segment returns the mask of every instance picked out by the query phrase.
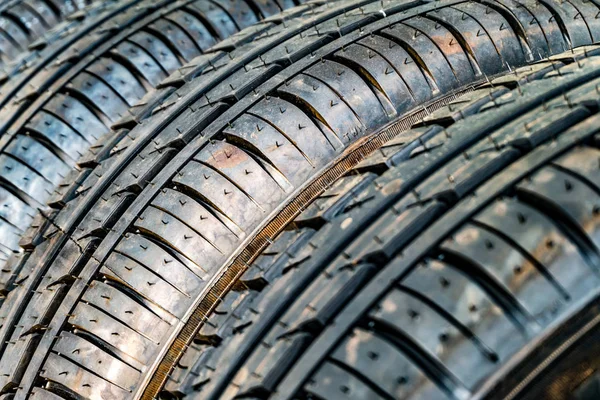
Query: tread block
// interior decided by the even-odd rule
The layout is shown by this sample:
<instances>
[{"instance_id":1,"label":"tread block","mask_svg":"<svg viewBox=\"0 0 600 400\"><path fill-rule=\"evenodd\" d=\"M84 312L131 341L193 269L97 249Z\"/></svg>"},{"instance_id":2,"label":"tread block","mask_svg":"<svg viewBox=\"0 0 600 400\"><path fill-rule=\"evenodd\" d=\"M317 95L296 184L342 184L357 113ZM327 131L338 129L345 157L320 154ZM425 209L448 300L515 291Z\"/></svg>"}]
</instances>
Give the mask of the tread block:
<instances>
[{"instance_id":1,"label":"tread block","mask_svg":"<svg viewBox=\"0 0 600 400\"><path fill-rule=\"evenodd\" d=\"M18 160L3 153L0 157L0 169L2 173L1 179L10 187L16 189L15 192L19 193L21 199L33 206L37 206L35 199L42 198L51 193L53 186L51 182L44 180L34 179L38 176L35 170L34 170Z\"/></svg>"},{"instance_id":2,"label":"tread block","mask_svg":"<svg viewBox=\"0 0 600 400\"><path fill-rule=\"evenodd\" d=\"M228 180L211 168L195 161L191 161L185 166L174 180L175 184L184 186L192 190L195 195L203 199L205 203L213 208L219 213L234 223L237 227L243 231L252 226L263 211L261 207L252 201L251 197Z\"/></svg>"},{"instance_id":3,"label":"tread block","mask_svg":"<svg viewBox=\"0 0 600 400\"><path fill-rule=\"evenodd\" d=\"M134 330L118 321L108 314L92 306L85 303L79 303L73 311L73 315L67 321L77 329L88 332L106 342L145 365L150 359L156 349L156 343L134 331Z\"/></svg>"},{"instance_id":4,"label":"tread block","mask_svg":"<svg viewBox=\"0 0 600 400\"><path fill-rule=\"evenodd\" d=\"M145 51L149 53L152 58L165 72L167 76L173 72L182 65L182 63L177 56L169 46L157 36L149 32L142 31L134 33L127 39Z\"/></svg>"},{"instance_id":5,"label":"tread block","mask_svg":"<svg viewBox=\"0 0 600 400\"><path fill-rule=\"evenodd\" d=\"M393 344L370 332L356 328L346 340L330 355L336 362L343 363L347 373L352 374L352 369L371 385L376 386L377 390L385 392L385 398L404 398L410 395L416 399L423 399L441 398L445 396L436 385L397 348ZM327 369L323 369L317 372L316 382L307 386L308 391L314 391L316 395L319 389L311 389L319 386L318 379L334 378L326 373ZM348 391L352 391L351 387L346 384L347 390L340 385L339 389L342 395ZM351 393L355 397L360 398L358 393Z\"/></svg>"},{"instance_id":6,"label":"tread block","mask_svg":"<svg viewBox=\"0 0 600 400\"><path fill-rule=\"evenodd\" d=\"M405 345L417 353L422 353L424 358L429 358L437 360L448 369L448 375L455 375L457 379L469 388L475 388L478 381L495 369L494 363L484 356L474 343L446 319L418 298L409 295L401 291L395 290L384 297L370 316L390 326L406 335L410 341ZM452 347L448 347L447 343L452 343Z\"/></svg>"},{"instance_id":7,"label":"tread block","mask_svg":"<svg viewBox=\"0 0 600 400\"><path fill-rule=\"evenodd\" d=\"M86 138L80 135L69 126L55 116L47 112L42 111L34 116L26 125L26 131L30 131L31 135L44 141L50 145L63 159L63 161L73 164L84 153L86 148L90 145Z\"/></svg>"},{"instance_id":8,"label":"tread block","mask_svg":"<svg viewBox=\"0 0 600 400\"><path fill-rule=\"evenodd\" d=\"M260 208L265 209L271 209L282 199L284 195L292 191L292 186L283 176L281 172L273 168L269 162L258 157L252 157L242 146L238 146L222 141L215 141L194 156L194 160L208 166L232 183ZM287 145L291 147L290 142L284 143L280 136L281 144L273 143L276 148ZM266 131L260 133L266 136L270 133L278 133ZM265 140L269 140L268 136Z\"/></svg>"},{"instance_id":9,"label":"tread block","mask_svg":"<svg viewBox=\"0 0 600 400\"><path fill-rule=\"evenodd\" d=\"M418 55L419 59L414 60L417 64L425 73L429 75L429 81L435 83L437 91L434 88L434 93L438 91L444 92L448 92L458 87L460 83L451 66L443 54L436 45L428 36L417 30L406 25L400 24L396 24L389 28L382 30L381 34L394 41L412 55ZM401 62L405 63L414 61L406 58Z\"/></svg>"},{"instance_id":10,"label":"tread block","mask_svg":"<svg viewBox=\"0 0 600 400\"><path fill-rule=\"evenodd\" d=\"M104 114L109 121L114 122L123 116L128 104L107 84L90 72L84 71L72 79L66 86L66 94L77 97L79 100L88 104L93 104L100 112Z\"/></svg>"},{"instance_id":11,"label":"tread block","mask_svg":"<svg viewBox=\"0 0 600 400\"><path fill-rule=\"evenodd\" d=\"M184 194L172 189L165 189L153 200L152 205L170 214L178 219L204 238L214 247L224 253L231 251L238 242L238 238L235 234L206 208L192 198Z\"/></svg>"},{"instance_id":12,"label":"tread block","mask_svg":"<svg viewBox=\"0 0 600 400\"><path fill-rule=\"evenodd\" d=\"M168 14L166 18L181 28L192 40L200 49L202 52L206 51L216 43L218 38L214 37L203 23L191 13L181 10L181 9ZM246 6L248 5L244 2L237 3L242 7ZM253 15L251 12L249 15Z\"/></svg>"},{"instance_id":13,"label":"tread block","mask_svg":"<svg viewBox=\"0 0 600 400\"><path fill-rule=\"evenodd\" d=\"M77 99L61 93L56 93L46 104L45 109L49 112L55 115L63 121L89 142L92 143L99 139L96 133L106 130L104 123L94 112L83 103Z\"/></svg>"},{"instance_id":14,"label":"tread block","mask_svg":"<svg viewBox=\"0 0 600 400\"><path fill-rule=\"evenodd\" d=\"M336 59L361 71L366 75L372 85L385 96L385 99L391 103L396 113L401 114L414 107L416 103L413 94L396 69L379 53L364 45L358 44L351 44L351 45L336 53L335 54ZM378 40L383 41L383 38L377 37ZM338 73L343 72L341 69Z\"/></svg>"},{"instance_id":15,"label":"tread block","mask_svg":"<svg viewBox=\"0 0 600 400\"><path fill-rule=\"evenodd\" d=\"M114 253L106 261L100 272L103 275L118 282L122 282L131 288L145 298L162 308L176 317L181 318L186 311L192 299L142 265L131 259L118 253Z\"/></svg>"},{"instance_id":16,"label":"tread block","mask_svg":"<svg viewBox=\"0 0 600 400\"><path fill-rule=\"evenodd\" d=\"M369 131L384 124L388 119L381 103L366 82L354 71L343 65L333 61L325 60L305 70L305 74L314 78L334 91L340 100L334 98L330 104L330 108L335 108L336 104L341 100L347 104L358 117L362 125ZM346 74L349 76L341 77Z\"/></svg>"},{"instance_id":17,"label":"tread block","mask_svg":"<svg viewBox=\"0 0 600 400\"><path fill-rule=\"evenodd\" d=\"M125 41L118 44L111 52L111 54L115 54L131 63L135 68L148 83L151 87L155 87L168 76L160 64L143 48L136 44L130 41ZM136 101L132 106L138 105L139 101ZM142 98L148 94L144 93L142 97Z\"/></svg>"},{"instance_id":18,"label":"tread block","mask_svg":"<svg viewBox=\"0 0 600 400\"><path fill-rule=\"evenodd\" d=\"M292 103L276 97L270 97L269 100L263 100L257 103L254 107L250 109L249 113L258 117L272 124L277 130L281 132L303 152L308 160L316 167L326 162L342 144L340 140L332 133L328 135L328 131L322 131L309 115L305 114L302 110ZM225 132L228 132L227 127Z\"/></svg>"},{"instance_id":19,"label":"tread block","mask_svg":"<svg viewBox=\"0 0 600 400\"><path fill-rule=\"evenodd\" d=\"M148 29L155 35L160 37L165 35L170 39L169 41L180 57L186 62L190 61L199 54L199 49L196 44L184 30L177 24L169 20L162 18L148 25Z\"/></svg>"},{"instance_id":20,"label":"tread block","mask_svg":"<svg viewBox=\"0 0 600 400\"><path fill-rule=\"evenodd\" d=\"M541 170L532 176L531 180L519 186L526 194L535 193L535 199L545 203L540 205L546 208L546 212L553 214L555 219L561 218L551 212L558 209L564 216L566 224L569 219L579 226L581 230L587 233L594 244L596 253L600 245L600 239L593 235L597 228L598 218L598 211L600 207L600 195L584 182L558 169L549 167Z\"/></svg>"},{"instance_id":21,"label":"tread block","mask_svg":"<svg viewBox=\"0 0 600 400\"><path fill-rule=\"evenodd\" d=\"M94 374L87 371L65 358L51 352L44 366L41 377L53 382L58 383L85 397L90 398L104 396L124 397L128 395L129 391L100 378Z\"/></svg>"},{"instance_id":22,"label":"tread block","mask_svg":"<svg viewBox=\"0 0 600 400\"><path fill-rule=\"evenodd\" d=\"M126 101L128 106L136 104L144 95L146 91L136 76L124 66L114 60L102 57L97 60L86 68L86 71L101 79L105 83L109 85L113 91Z\"/></svg>"},{"instance_id":23,"label":"tread block","mask_svg":"<svg viewBox=\"0 0 600 400\"><path fill-rule=\"evenodd\" d=\"M314 117L325 125L334 132L338 139L343 143L347 143L365 134L365 126L357 118L348 105L331 89L326 85L312 77L305 75L299 75L283 86L279 88L279 92L296 100L296 105L307 108L315 113Z\"/></svg>"},{"instance_id":24,"label":"tread block","mask_svg":"<svg viewBox=\"0 0 600 400\"><path fill-rule=\"evenodd\" d=\"M34 214L33 210L24 202L12 193L4 188L0 187L0 219L16 228L20 231L27 229L33 220L32 214ZM3 245L8 242L0 241ZM4 232L4 229L0 230L0 231Z\"/></svg>"},{"instance_id":25,"label":"tread block","mask_svg":"<svg viewBox=\"0 0 600 400\"><path fill-rule=\"evenodd\" d=\"M57 353L62 357L70 360L95 374L109 382L125 390L133 390L135 387L134 383L139 376L139 372L124 362L104 351L102 349L80 337L69 332L62 332L52 350ZM64 361L59 361L60 365Z\"/></svg>"},{"instance_id":26,"label":"tread block","mask_svg":"<svg viewBox=\"0 0 600 400\"><path fill-rule=\"evenodd\" d=\"M308 173L301 173L302 169L310 171L314 168L314 161L308 158L298 145L267 122L251 114L244 114L233 122L230 127L223 130L228 142L239 147L239 149L232 146L221 145L225 147L230 147L230 151L226 151L232 158L238 152L246 150L255 153L263 163L248 165L249 169L244 169L246 176L258 171L258 176L252 176L253 179L266 179L264 190L273 184L269 181L274 180L279 189L289 192L293 186L297 186L304 182ZM266 177L262 177L265 166L275 175L268 179L268 171ZM237 179L243 183L248 178L237 174ZM274 188L274 201L277 197L278 190ZM235 169L242 169L241 160Z\"/></svg>"},{"instance_id":27,"label":"tread block","mask_svg":"<svg viewBox=\"0 0 600 400\"><path fill-rule=\"evenodd\" d=\"M66 164L49 149L39 142L30 137L18 135L16 139L12 140L10 144L6 147L4 151L22 162L27 166L34 170L53 185L57 185L66 175L71 169L69 165Z\"/></svg>"},{"instance_id":28,"label":"tread block","mask_svg":"<svg viewBox=\"0 0 600 400\"><path fill-rule=\"evenodd\" d=\"M307 391L321 398L338 398L342 397L353 400L366 399L371 399L375 400L384 399L385 397L380 395L372 388L367 384L338 366L331 363L325 363L316 373L306 387Z\"/></svg>"},{"instance_id":29,"label":"tread block","mask_svg":"<svg viewBox=\"0 0 600 400\"><path fill-rule=\"evenodd\" d=\"M84 301L109 314L140 334L158 344L170 328L168 323L159 318L127 296L114 288L104 283L97 281L93 281L83 297Z\"/></svg>"},{"instance_id":30,"label":"tread block","mask_svg":"<svg viewBox=\"0 0 600 400\"><path fill-rule=\"evenodd\" d=\"M190 228L180 220L154 207L148 207L138 218L133 226L146 234L159 240L179 254L186 254L189 259L194 262L199 271L198 276L205 276L214 271L219 262L223 260L224 253L195 231Z\"/></svg>"}]
</instances>

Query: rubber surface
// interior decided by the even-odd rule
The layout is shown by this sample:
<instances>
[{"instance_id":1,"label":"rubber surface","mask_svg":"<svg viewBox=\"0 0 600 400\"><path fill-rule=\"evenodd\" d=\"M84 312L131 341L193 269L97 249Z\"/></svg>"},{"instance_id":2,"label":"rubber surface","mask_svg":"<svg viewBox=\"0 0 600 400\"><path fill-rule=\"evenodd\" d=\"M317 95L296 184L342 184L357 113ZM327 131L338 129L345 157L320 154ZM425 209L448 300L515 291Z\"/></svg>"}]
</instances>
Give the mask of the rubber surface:
<instances>
[{"instance_id":1,"label":"rubber surface","mask_svg":"<svg viewBox=\"0 0 600 400\"><path fill-rule=\"evenodd\" d=\"M550 328L569 323L582 304L596 308L600 291L598 224L600 197L597 85L600 81L600 57L584 57L575 63L568 52L564 59L524 68L471 92L429 116L421 126L399 134L324 192L256 259L204 325L165 387L173 394L201 398L259 398L374 399L501 398L514 388L495 375L499 388L485 381L524 347L535 342ZM510 378L517 384L531 369Z\"/></svg>"},{"instance_id":2,"label":"rubber surface","mask_svg":"<svg viewBox=\"0 0 600 400\"><path fill-rule=\"evenodd\" d=\"M84 10L91 1L85 0L4 0L0 2L0 70L6 68L7 64L13 63L23 57L33 42L39 43L54 35L47 32L62 21L66 19L81 18L86 15Z\"/></svg>"},{"instance_id":3,"label":"rubber surface","mask_svg":"<svg viewBox=\"0 0 600 400\"><path fill-rule=\"evenodd\" d=\"M222 53L184 70L161 86L164 94L153 97L153 107L131 117L138 125L99 149L72 185L60 189L52 203L58 210L39 218L22 243L32 251L12 260L11 268L18 273L17 286L9 285L0 312L4 322L0 332L3 345L0 369L7 391L19 399L30 395L74 397L152 397L178 369L171 370L217 301L232 287L243 293L229 267L233 258L249 250L247 246L273 217L319 175L331 170L332 163L362 144L385 125L457 91L463 92L502 73L571 48L595 42L598 8L590 2L520 3L443 1L434 3L357 1L325 4L274 26L267 26L252 42L232 50L229 43L221 44ZM227 386L228 381L209 380L204 393L228 397L243 390L250 396L266 396L289 366L277 365L275 374L253 375L242 385ZM291 352L302 350L302 340L310 341L310 334L302 330L290 335ZM223 363L219 377L235 377L238 365ZM215 347L219 341L200 333L199 339ZM204 382L194 382L191 389L201 389ZM174 392L190 393L188 389L170 388ZM337 293L333 286L319 293ZM264 349L256 344L245 352ZM293 384L283 388L294 391Z\"/></svg>"},{"instance_id":4,"label":"rubber surface","mask_svg":"<svg viewBox=\"0 0 600 400\"><path fill-rule=\"evenodd\" d=\"M0 178L0 254L3 266L11 252L18 251L19 239L30 224L38 209L43 208L56 187L74 167L77 160L104 135L110 131L109 127L116 122L134 124L126 110L141 101L144 96L170 74L222 40L265 17L280 11L280 7L292 7L293 3L266 1L229 1L225 2L199 1L161 2L137 1L105 2L87 11L86 18L57 27L61 37L30 57L25 67L10 73L0 95L0 135L0 168L3 172ZM10 269L2 268L5 275L13 275ZM2 285L11 280L3 277Z\"/></svg>"}]
</instances>

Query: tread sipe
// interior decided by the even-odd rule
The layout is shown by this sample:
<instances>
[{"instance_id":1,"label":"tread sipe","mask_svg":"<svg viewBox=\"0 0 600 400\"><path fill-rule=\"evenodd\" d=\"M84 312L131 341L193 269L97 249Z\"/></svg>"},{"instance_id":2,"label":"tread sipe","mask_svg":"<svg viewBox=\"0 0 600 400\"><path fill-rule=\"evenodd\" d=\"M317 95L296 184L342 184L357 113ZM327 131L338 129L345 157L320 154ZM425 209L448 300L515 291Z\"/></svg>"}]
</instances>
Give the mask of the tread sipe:
<instances>
[{"instance_id":1,"label":"tread sipe","mask_svg":"<svg viewBox=\"0 0 600 400\"><path fill-rule=\"evenodd\" d=\"M207 0L168 2L130 1L95 4L85 19L57 27L65 35L36 53L24 66L16 71L10 70L0 93L0 210L0 262L4 265L10 254L19 249L19 240L39 209L43 208L56 187L74 167L78 159L120 120L124 124L135 124L126 109L144 101L144 96L171 73L190 61L203 62L202 54L221 40L229 37L241 29L294 4L289 2L243 0L211 1ZM10 268L2 268L4 275L0 281L4 284L16 276ZM233 47L252 38L253 30L229 45Z\"/></svg>"},{"instance_id":2,"label":"tread sipe","mask_svg":"<svg viewBox=\"0 0 600 400\"><path fill-rule=\"evenodd\" d=\"M0 387L7 396L66 398L153 398L160 395L217 398L400 398L469 398L516 352L573 314L573 304L596 287L597 254L593 223L597 158L572 156L578 151L595 153L597 50L600 8L589 1L355 1L308 5L291 15L273 17L219 44L169 77L80 160L80 170L50 198L53 209L38 216L20 243L27 249L6 264L13 278L5 287L6 298L0 307ZM530 243L498 224L509 222L513 207L521 207L525 221L518 233L534 232ZM555 253L541 250L549 231ZM566 273L562 263L578 268ZM568 185L569 195L558 198Z\"/></svg>"}]
</instances>

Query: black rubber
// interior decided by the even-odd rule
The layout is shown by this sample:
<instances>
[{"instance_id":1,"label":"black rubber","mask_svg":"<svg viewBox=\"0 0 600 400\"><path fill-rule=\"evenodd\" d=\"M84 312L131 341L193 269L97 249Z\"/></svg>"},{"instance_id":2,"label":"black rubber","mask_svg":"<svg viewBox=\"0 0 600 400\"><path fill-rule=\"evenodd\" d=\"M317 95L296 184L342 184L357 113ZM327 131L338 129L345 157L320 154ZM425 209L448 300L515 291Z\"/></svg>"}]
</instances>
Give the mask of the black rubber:
<instances>
[{"instance_id":1,"label":"black rubber","mask_svg":"<svg viewBox=\"0 0 600 400\"><path fill-rule=\"evenodd\" d=\"M59 38L28 56L23 68L15 66L10 70L0 93L0 171L0 260L4 274L12 275L12 271L3 267L10 254L19 250L18 242L39 209L43 208L56 187L73 168L77 160L118 122L129 127L136 124L126 109L137 104L142 108L153 99L144 96L169 75L192 60L201 64L205 58L196 58L220 41L266 17L279 12L281 8L294 6L293 2L259 1L196 1L163 2L130 0L121 2L102 2L87 10L86 18L68 22L55 28ZM251 41L253 30L237 40ZM211 51L212 58L220 51ZM8 280L3 277L0 283L5 284ZM124 136L124 130L114 134ZM237 42L229 42L234 48Z\"/></svg>"},{"instance_id":2,"label":"black rubber","mask_svg":"<svg viewBox=\"0 0 600 400\"><path fill-rule=\"evenodd\" d=\"M39 48L43 42L55 36L56 32L47 32L62 21L69 19L80 19L85 18L87 14L85 8L92 1L83 0L1 0L0 5L0 70L26 56L33 42L33 48Z\"/></svg>"},{"instance_id":3,"label":"black rubber","mask_svg":"<svg viewBox=\"0 0 600 400\"><path fill-rule=\"evenodd\" d=\"M213 398L288 396L311 394L328 397L332 373L367 387L361 392L345 384L339 394L392 397L396 395L347 373L342 353L337 361L323 361L353 325L337 329L345 320L330 321L346 309L352 325L357 316L343 306L368 295L385 295L386 290L362 291L363 285L383 283L374 276L416 235L432 241L423 231L481 185L494 181L510 163L547 148L546 141L596 112L591 102L559 97L600 74L592 59L579 50L523 71L514 69L598 40L598 7L592 2L500 2L357 1L325 4L290 18L280 18L255 26L252 42L234 47L236 38L212 48L220 52L202 57L161 84L159 91L118 125L126 131L116 132L82 160L83 169L50 200L55 210L40 216L21 242L28 251L11 259L6 299L0 308L0 380L5 392L20 400L30 396L137 398L165 383L161 367L176 363L162 393ZM293 224L304 232L285 232L246 272L220 304L179 362L169 355L179 335L194 321L196 307L250 241L284 207L339 160L385 126L419 110L431 113L444 101L473 90L477 100L438 118L434 112L422 127L397 137L375 157L356 167L360 175L344 179L317 201ZM533 338L529 310L495 278L478 270L478 286L464 278L482 299L492 291L497 314L511 316L502 327ZM407 362L417 359L428 392L470 396L473 383L454 379L456 372L415 343ZM545 101L556 108L541 121L505 131L500 127L522 116L536 119L535 109ZM501 360L511 349L489 350L471 334L460 351L474 346L486 360ZM327 243L324 258L314 269L304 268L303 258L311 257L311 244ZM444 340L468 336L468 328L457 324ZM273 319L248 303L253 301L270 303ZM409 191L394 208L385 201ZM259 314L260 318L241 325L236 320ZM297 273L307 273L307 280L286 281ZM527 161L523 178L538 169ZM381 367L360 372L395 371L399 368ZM509 139L521 131L530 141ZM391 350L385 354L400 360L406 356ZM292 247L266 269L287 244ZM370 320L358 327L370 334ZM400 331L390 324L386 328L390 336ZM444 125L451 125L456 134L445 134ZM474 199L495 195L490 189ZM374 235L368 227L381 221ZM298 260L295 250L309 252ZM320 367L330 376L314 375ZM446 262L454 261L444 246ZM571 147L577 142L564 135ZM337 190L346 203L338 203ZM287 312L294 318L279 320Z\"/></svg>"},{"instance_id":4,"label":"black rubber","mask_svg":"<svg viewBox=\"0 0 600 400\"><path fill-rule=\"evenodd\" d=\"M567 52L564 59L517 70L514 75L494 80L433 113L421 126L399 134L328 189L281 234L250 267L199 332L166 387L173 395L202 398L424 399L513 398L526 394L528 387L513 391L545 359L588 322L582 315L597 320L600 291L600 243L598 239L600 204L598 85L600 81L600 57L585 56L574 63ZM515 376L504 367L517 355L525 361ZM581 377L552 398L568 398L581 382ZM548 332L559 331L554 347L545 345Z\"/></svg>"}]
</instances>

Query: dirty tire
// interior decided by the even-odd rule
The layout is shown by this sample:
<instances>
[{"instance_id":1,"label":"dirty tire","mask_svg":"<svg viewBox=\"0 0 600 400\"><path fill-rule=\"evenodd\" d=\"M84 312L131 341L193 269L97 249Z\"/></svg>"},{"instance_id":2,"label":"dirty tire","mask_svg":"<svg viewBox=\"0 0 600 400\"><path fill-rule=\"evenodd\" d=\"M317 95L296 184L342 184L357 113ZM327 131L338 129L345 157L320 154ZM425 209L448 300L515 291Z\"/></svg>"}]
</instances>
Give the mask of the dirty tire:
<instances>
[{"instance_id":1,"label":"dirty tire","mask_svg":"<svg viewBox=\"0 0 600 400\"><path fill-rule=\"evenodd\" d=\"M0 388L18 400L29 396L75 398L152 398L159 396L311 398L438 396L468 397L523 344L535 340L548 325L571 312L570 304L595 277L583 263L579 274L588 279L567 282L531 249L514 250L520 239L511 239L502 249L522 261L523 277L542 271L531 287L556 290L566 307L547 308L524 291L529 282L484 270L502 268L502 258L476 259L497 253L455 248L443 241L466 224L457 208L465 202L475 214L497 194L496 181L541 195L544 182L525 179L542 167L528 157L581 142L561 133L593 116L598 103L591 100L600 71L593 56L599 33L598 7L591 2L477 1L359 1L309 5L292 17L274 17L254 26L252 41L235 46L237 35L163 81L159 90L123 119L112 133L81 160L81 169L49 199L53 209L38 216L21 241L26 251L11 258L6 268L14 278L5 288L6 297L0 308ZM592 225L583 211L556 229L555 248L571 245L569 256L595 260ZM439 278L439 267L424 269L432 280L414 279L425 286L391 292L387 287L395 279L378 279L379 274L400 273L396 266L409 256L416 259L400 271L412 272L423 257L442 264L455 275ZM372 360L406 364L407 378L369 375L399 368L370 368L360 354L344 354L345 347L354 349L373 336L378 342ZM482 334L458 312L460 292L453 292L438 306L427 294L445 295L434 285L465 290L477 301L471 315L481 312ZM408 315L432 314L433 322L404 333L395 323L406 317L399 308L418 301L433 310L407 310ZM501 332L524 339L514 347L485 340L495 326ZM571 180L571 189L584 191L568 198L592 199L592 188ZM356 329L362 329L367 337L335 347ZM446 355L437 356L438 339L454 349ZM401 250L419 241L431 253ZM423 385L403 391L413 374ZM536 109L553 106L540 122ZM399 315L383 315L391 303ZM476 237L463 245L477 247Z\"/></svg>"},{"instance_id":2,"label":"dirty tire","mask_svg":"<svg viewBox=\"0 0 600 400\"><path fill-rule=\"evenodd\" d=\"M52 35L47 32L66 19L73 19L80 18L85 15L84 9L91 1L83 0L2 0L0 4L0 70L4 69L6 65L19 59L28 51L32 43L38 42L38 46L43 39Z\"/></svg>"},{"instance_id":3,"label":"dirty tire","mask_svg":"<svg viewBox=\"0 0 600 400\"><path fill-rule=\"evenodd\" d=\"M388 141L323 192L256 258L205 323L178 364L164 389L173 396L190 398L357 399L595 399L599 394L589 375L600 366L600 171L600 119L599 112L600 56L600 47L567 54L483 84Z\"/></svg>"},{"instance_id":4,"label":"dirty tire","mask_svg":"<svg viewBox=\"0 0 600 400\"><path fill-rule=\"evenodd\" d=\"M8 77L0 93L0 195L0 262L4 265L11 253L19 250L19 241L39 209L43 209L56 187L75 166L77 160L118 122L130 127L136 123L127 109L137 104L141 109L157 94L153 89L184 64L203 62L203 53L224 39L268 16L278 13L282 7L294 7L292 2L241 0L214 2L208 0L171 2L135 1L104 2L87 11L86 18L57 27L57 31L65 30L64 35L37 52L25 66ZM12 270L3 267L0 284L5 285L15 277ZM241 41L253 39L250 31ZM127 130L120 130L115 135L125 135ZM238 42L229 42L234 48Z\"/></svg>"}]
</instances>

